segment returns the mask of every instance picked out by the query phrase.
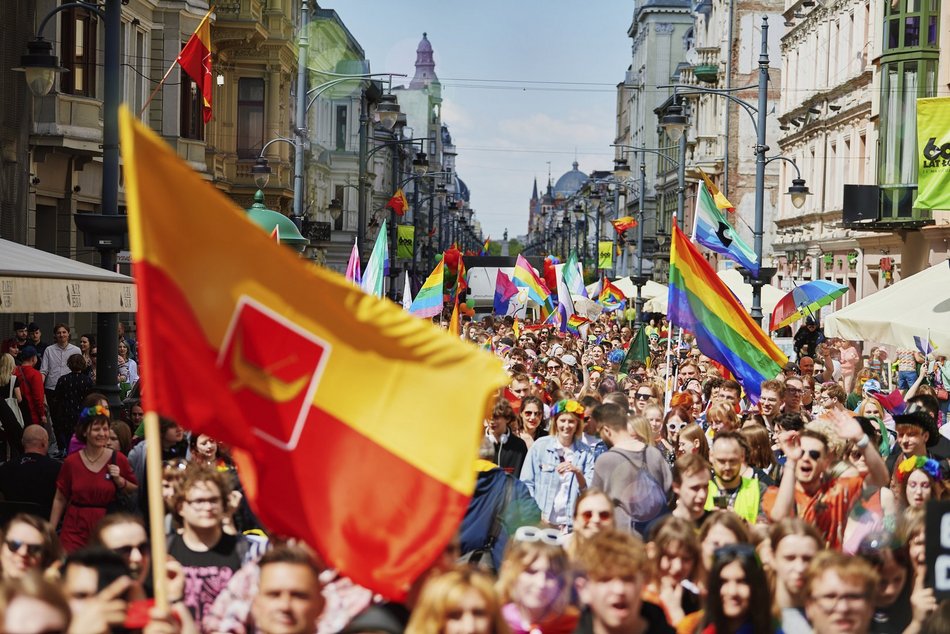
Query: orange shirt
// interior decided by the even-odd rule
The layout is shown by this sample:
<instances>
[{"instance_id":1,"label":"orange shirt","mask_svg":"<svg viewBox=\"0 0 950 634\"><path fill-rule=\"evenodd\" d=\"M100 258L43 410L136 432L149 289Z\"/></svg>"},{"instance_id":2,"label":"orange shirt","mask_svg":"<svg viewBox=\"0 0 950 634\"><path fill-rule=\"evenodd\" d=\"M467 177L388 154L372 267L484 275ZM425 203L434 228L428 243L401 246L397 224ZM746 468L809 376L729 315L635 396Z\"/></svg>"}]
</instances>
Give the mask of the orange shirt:
<instances>
[{"instance_id":1,"label":"orange shirt","mask_svg":"<svg viewBox=\"0 0 950 634\"><path fill-rule=\"evenodd\" d=\"M797 482L795 488L795 506L797 515L809 523L815 525L823 535L829 548L837 550L841 549L845 527L852 508L859 501L864 480L863 476L832 479L824 483L814 495L808 495ZM778 487L770 487L763 496L762 506L770 518L778 491Z\"/></svg>"}]
</instances>

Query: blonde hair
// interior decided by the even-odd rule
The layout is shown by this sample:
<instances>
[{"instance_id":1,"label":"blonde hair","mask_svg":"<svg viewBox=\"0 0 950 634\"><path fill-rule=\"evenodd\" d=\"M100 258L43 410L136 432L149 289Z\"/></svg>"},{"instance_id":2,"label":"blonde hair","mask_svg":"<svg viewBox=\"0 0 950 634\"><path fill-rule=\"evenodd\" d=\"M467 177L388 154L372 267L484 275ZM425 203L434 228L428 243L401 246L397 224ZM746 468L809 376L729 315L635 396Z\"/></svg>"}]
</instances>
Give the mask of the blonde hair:
<instances>
[{"instance_id":1,"label":"blonde hair","mask_svg":"<svg viewBox=\"0 0 950 634\"><path fill-rule=\"evenodd\" d=\"M0 385L7 385L10 381L16 366L14 357L8 353L0 354Z\"/></svg>"},{"instance_id":2,"label":"blonde hair","mask_svg":"<svg viewBox=\"0 0 950 634\"><path fill-rule=\"evenodd\" d=\"M570 566L567 554L560 546L547 544L541 541L530 542L526 541L509 540L505 556L502 562L496 587L503 603L516 602L520 600L512 594L516 579L538 559L545 558L552 572L561 579L562 585L560 594L556 600L552 602L551 610L556 613L562 612L569 604L572 587L570 576Z\"/></svg>"},{"instance_id":3,"label":"blonde hair","mask_svg":"<svg viewBox=\"0 0 950 634\"><path fill-rule=\"evenodd\" d=\"M405 630L406 634L440 634L444 631L448 613L457 608L462 598L468 591L473 590L479 594L485 603L486 611L492 621L491 634L509 634L509 629L501 613L501 603L490 576L474 568L459 568L428 580L422 590Z\"/></svg>"},{"instance_id":4,"label":"blonde hair","mask_svg":"<svg viewBox=\"0 0 950 634\"><path fill-rule=\"evenodd\" d=\"M656 440L652 429L647 418L642 415L628 417L628 429L632 435L643 442L648 445L653 445Z\"/></svg>"}]
</instances>

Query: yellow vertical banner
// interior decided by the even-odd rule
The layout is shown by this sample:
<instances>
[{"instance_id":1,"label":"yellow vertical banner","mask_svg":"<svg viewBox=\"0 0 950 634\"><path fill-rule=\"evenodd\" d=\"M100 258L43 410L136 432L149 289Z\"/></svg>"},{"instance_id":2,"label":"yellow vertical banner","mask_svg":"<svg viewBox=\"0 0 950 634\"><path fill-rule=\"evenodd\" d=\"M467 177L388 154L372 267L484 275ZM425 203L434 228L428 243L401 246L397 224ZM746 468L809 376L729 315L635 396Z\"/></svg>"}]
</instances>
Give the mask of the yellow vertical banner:
<instances>
[{"instance_id":1,"label":"yellow vertical banner","mask_svg":"<svg viewBox=\"0 0 950 634\"><path fill-rule=\"evenodd\" d=\"M917 113L918 182L917 197L913 206L920 209L950 209L950 97L922 98L916 101Z\"/></svg>"},{"instance_id":2,"label":"yellow vertical banner","mask_svg":"<svg viewBox=\"0 0 950 634\"><path fill-rule=\"evenodd\" d=\"M613 241L600 241L598 248L598 269L609 269L613 267L613 263L614 245Z\"/></svg>"},{"instance_id":3,"label":"yellow vertical banner","mask_svg":"<svg viewBox=\"0 0 950 634\"><path fill-rule=\"evenodd\" d=\"M402 259L412 259L414 252L414 225L397 225L397 250L396 257Z\"/></svg>"}]
</instances>

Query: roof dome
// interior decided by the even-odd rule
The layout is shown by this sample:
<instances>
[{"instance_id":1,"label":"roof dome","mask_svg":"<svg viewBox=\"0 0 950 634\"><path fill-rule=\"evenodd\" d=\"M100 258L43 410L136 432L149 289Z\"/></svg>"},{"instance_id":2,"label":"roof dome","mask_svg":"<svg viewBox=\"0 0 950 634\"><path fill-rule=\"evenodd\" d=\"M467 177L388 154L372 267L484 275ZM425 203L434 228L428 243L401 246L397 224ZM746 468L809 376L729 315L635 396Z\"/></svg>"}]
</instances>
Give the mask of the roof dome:
<instances>
[{"instance_id":1,"label":"roof dome","mask_svg":"<svg viewBox=\"0 0 950 634\"><path fill-rule=\"evenodd\" d=\"M578 191L588 180L588 176L578 169L578 162L574 161L572 165L572 170L565 173L558 179L554 187L554 194L556 198L565 198L569 197Z\"/></svg>"}]
</instances>

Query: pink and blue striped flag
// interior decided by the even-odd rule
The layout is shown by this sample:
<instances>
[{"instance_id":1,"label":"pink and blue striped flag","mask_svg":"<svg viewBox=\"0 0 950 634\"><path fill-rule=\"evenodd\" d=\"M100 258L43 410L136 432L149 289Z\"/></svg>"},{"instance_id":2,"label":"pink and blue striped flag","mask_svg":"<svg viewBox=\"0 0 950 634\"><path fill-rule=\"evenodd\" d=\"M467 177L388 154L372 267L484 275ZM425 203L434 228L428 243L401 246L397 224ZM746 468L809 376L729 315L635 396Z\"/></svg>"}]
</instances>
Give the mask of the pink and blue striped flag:
<instances>
[{"instance_id":1,"label":"pink and blue striped flag","mask_svg":"<svg viewBox=\"0 0 950 634\"><path fill-rule=\"evenodd\" d=\"M357 241L355 239L353 247L350 255L345 274L347 280L358 286L361 286L361 267L360 258Z\"/></svg>"}]
</instances>

